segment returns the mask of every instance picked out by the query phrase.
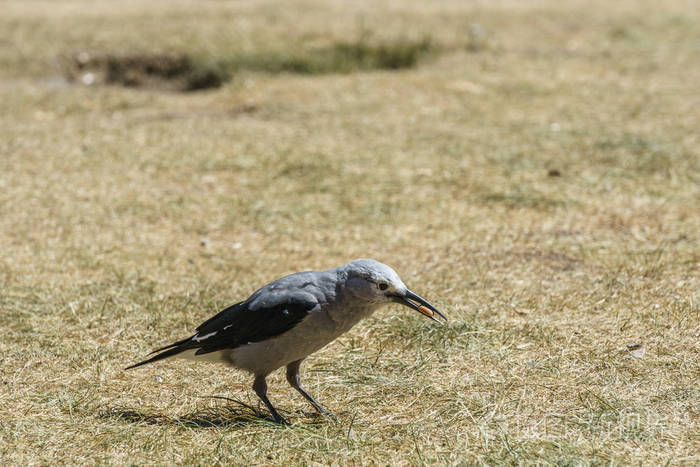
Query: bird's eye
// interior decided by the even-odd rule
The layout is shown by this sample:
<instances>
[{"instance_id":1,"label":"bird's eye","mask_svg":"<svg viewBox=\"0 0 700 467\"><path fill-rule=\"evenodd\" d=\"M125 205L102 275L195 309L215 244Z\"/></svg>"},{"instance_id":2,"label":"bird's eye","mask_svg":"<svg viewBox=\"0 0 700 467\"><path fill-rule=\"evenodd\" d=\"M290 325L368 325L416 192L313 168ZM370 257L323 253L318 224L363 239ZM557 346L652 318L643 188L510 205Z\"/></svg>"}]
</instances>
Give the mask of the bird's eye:
<instances>
[{"instance_id":1,"label":"bird's eye","mask_svg":"<svg viewBox=\"0 0 700 467\"><path fill-rule=\"evenodd\" d=\"M388 284L386 283L379 283L378 285L379 289L383 291L387 289L388 288Z\"/></svg>"}]
</instances>

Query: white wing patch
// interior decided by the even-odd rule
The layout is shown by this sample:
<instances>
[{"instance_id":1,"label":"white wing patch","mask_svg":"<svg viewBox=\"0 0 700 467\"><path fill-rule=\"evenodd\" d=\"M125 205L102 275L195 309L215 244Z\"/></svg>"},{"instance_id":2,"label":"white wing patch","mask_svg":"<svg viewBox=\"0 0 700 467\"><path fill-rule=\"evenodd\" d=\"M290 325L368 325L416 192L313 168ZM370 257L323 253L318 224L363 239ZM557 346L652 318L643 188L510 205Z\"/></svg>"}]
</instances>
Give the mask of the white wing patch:
<instances>
[{"instance_id":1,"label":"white wing patch","mask_svg":"<svg viewBox=\"0 0 700 467\"><path fill-rule=\"evenodd\" d=\"M204 340L217 334L218 330L200 337L199 335L193 337L193 340L200 342Z\"/></svg>"}]
</instances>

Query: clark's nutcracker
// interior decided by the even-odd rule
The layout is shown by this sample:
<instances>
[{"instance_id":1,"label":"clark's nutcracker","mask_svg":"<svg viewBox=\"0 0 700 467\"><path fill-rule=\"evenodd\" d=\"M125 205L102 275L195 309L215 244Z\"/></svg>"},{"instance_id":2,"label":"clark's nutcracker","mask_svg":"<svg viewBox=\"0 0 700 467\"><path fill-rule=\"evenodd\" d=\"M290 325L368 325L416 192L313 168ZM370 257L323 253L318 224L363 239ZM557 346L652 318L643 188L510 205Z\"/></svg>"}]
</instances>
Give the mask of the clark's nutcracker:
<instances>
[{"instance_id":1,"label":"clark's nutcracker","mask_svg":"<svg viewBox=\"0 0 700 467\"><path fill-rule=\"evenodd\" d=\"M372 259L359 259L339 267L323 271L309 271L292 274L267 284L255 292L246 300L228 307L199 326L194 335L156 350L157 355L127 368L133 368L175 355L196 360L220 362L253 373L254 379L253 388L278 423L287 424L268 399L266 377L279 368L286 366L288 382L322 414L329 413L300 386L299 366L307 356L319 350L350 329L362 319L371 315L377 308L394 301L419 312L439 323L436 316L446 319L442 313L427 301L407 288L394 270L386 265Z\"/></svg>"}]
</instances>

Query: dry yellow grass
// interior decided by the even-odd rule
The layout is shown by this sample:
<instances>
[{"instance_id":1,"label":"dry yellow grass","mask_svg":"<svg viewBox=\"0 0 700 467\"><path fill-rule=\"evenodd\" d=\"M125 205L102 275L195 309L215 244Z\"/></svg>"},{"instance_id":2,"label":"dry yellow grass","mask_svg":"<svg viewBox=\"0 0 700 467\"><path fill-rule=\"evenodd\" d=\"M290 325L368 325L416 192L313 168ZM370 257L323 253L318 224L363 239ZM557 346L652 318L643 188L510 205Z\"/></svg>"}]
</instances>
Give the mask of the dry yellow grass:
<instances>
[{"instance_id":1,"label":"dry yellow grass","mask_svg":"<svg viewBox=\"0 0 700 467\"><path fill-rule=\"evenodd\" d=\"M696 1L637 2L530 1L444 2L163 2L3 1L0 22L0 188L0 376L0 454L5 464L190 464L273 463L696 464L700 463L700 322L699 311L700 153L698 106L700 20ZM295 270L332 267L358 257L374 257L394 266L409 285L441 307L452 320L440 328L412 313L391 307L309 359L302 375L310 392L338 416L332 421L307 415L308 405L276 375L271 382L271 398L295 426L282 429L253 417L254 412L220 396L258 406L247 376L219 366L173 361L126 373L122 369L156 346L188 334L202 320L270 280ZM380 41L429 38L438 51L410 70L304 75L240 71L220 89L190 94L64 83L61 66L76 53L185 53L199 58L273 56L358 38Z\"/></svg>"}]
</instances>

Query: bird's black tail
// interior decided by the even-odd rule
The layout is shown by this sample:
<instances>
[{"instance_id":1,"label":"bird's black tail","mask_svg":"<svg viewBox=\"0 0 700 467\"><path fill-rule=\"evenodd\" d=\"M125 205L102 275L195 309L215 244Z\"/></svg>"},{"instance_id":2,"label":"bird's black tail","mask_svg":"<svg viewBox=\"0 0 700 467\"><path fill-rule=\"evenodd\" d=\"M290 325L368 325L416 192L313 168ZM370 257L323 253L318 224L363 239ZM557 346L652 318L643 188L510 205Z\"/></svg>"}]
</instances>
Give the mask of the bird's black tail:
<instances>
[{"instance_id":1,"label":"bird's black tail","mask_svg":"<svg viewBox=\"0 0 700 467\"><path fill-rule=\"evenodd\" d=\"M148 359L127 367L124 369L126 370L138 367L150 363L173 356L190 349L194 347L192 337L190 337L163 347L153 351L149 355L156 353L158 354Z\"/></svg>"}]
</instances>

